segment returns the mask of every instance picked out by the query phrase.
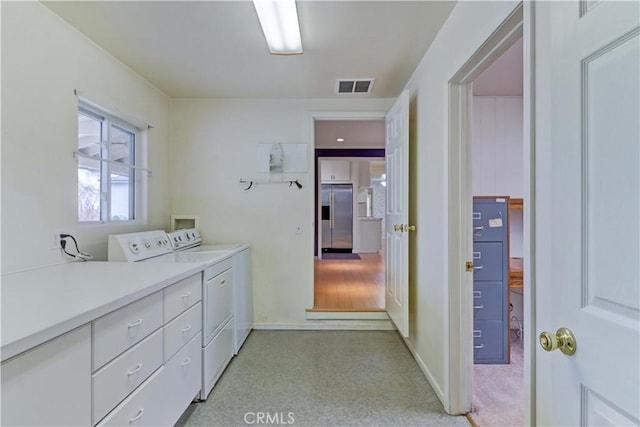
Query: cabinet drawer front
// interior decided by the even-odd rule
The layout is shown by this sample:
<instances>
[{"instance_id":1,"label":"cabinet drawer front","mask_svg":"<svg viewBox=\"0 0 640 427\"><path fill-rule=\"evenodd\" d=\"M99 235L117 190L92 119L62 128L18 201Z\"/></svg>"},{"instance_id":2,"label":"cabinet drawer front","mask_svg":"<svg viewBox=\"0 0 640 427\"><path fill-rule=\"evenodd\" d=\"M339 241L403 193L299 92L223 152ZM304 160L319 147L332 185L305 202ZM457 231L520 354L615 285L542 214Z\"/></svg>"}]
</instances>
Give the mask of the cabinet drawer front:
<instances>
[{"instance_id":1,"label":"cabinet drawer front","mask_svg":"<svg viewBox=\"0 0 640 427\"><path fill-rule=\"evenodd\" d=\"M156 370L162 364L163 338L161 328L150 336L114 360L92 375L93 389L93 422L97 422Z\"/></svg>"},{"instance_id":2,"label":"cabinet drawer front","mask_svg":"<svg viewBox=\"0 0 640 427\"><path fill-rule=\"evenodd\" d=\"M506 281L505 247L503 243L499 242L474 242L473 247L473 264L474 266L473 281Z\"/></svg>"},{"instance_id":3,"label":"cabinet drawer front","mask_svg":"<svg viewBox=\"0 0 640 427\"><path fill-rule=\"evenodd\" d=\"M157 292L106 315L93 322L93 370L97 369L163 325L162 304L162 292Z\"/></svg>"},{"instance_id":4,"label":"cabinet drawer front","mask_svg":"<svg viewBox=\"0 0 640 427\"><path fill-rule=\"evenodd\" d=\"M474 241L505 241L507 234L507 218L508 209L506 200L503 202L496 202L495 199L475 199L473 205L473 212L472 216L473 222L473 235Z\"/></svg>"},{"instance_id":5,"label":"cabinet drawer front","mask_svg":"<svg viewBox=\"0 0 640 427\"><path fill-rule=\"evenodd\" d=\"M508 363L506 349L506 331L504 321L484 320L476 320L473 327L474 359L474 363Z\"/></svg>"},{"instance_id":6,"label":"cabinet drawer front","mask_svg":"<svg viewBox=\"0 0 640 427\"><path fill-rule=\"evenodd\" d=\"M172 321L164 327L164 359L166 360L172 357L177 351L191 340L201 329L201 316L202 304L198 303L187 311Z\"/></svg>"},{"instance_id":7,"label":"cabinet drawer front","mask_svg":"<svg viewBox=\"0 0 640 427\"><path fill-rule=\"evenodd\" d=\"M204 285L204 328L205 342L209 342L221 327L227 319L231 317L233 309L233 273L231 268L224 272L208 280Z\"/></svg>"},{"instance_id":8,"label":"cabinet drawer front","mask_svg":"<svg viewBox=\"0 0 640 427\"><path fill-rule=\"evenodd\" d=\"M169 287L164 290L164 322L166 323L173 319L192 306L201 300L202 277L201 272L183 280Z\"/></svg>"},{"instance_id":9,"label":"cabinet drawer front","mask_svg":"<svg viewBox=\"0 0 640 427\"><path fill-rule=\"evenodd\" d=\"M165 419L165 414L163 410L163 398L169 385L166 381L165 374L166 367L161 367L143 384L129 396L98 424L98 426L167 426L174 425Z\"/></svg>"},{"instance_id":10,"label":"cabinet drawer front","mask_svg":"<svg viewBox=\"0 0 640 427\"><path fill-rule=\"evenodd\" d=\"M503 320L506 307L506 301L504 300L505 290L504 282L476 282L474 285L473 297L474 319L479 320Z\"/></svg>"},{"instance_id":11,"label":"cabinet drawer front","mask_svg":"<svg viewBox=\"0 0 640 427\"><path fill-rule=\"evenodd\" d=\"M164 403L166 414L165 418L170 425L174 425L188 406L192 400L198 396L201 389L202 375L202 359L201 334L197 334L196 336L165 364L165 372L167 383L171 385L165 390Z\"/></svg>"},{"instance_id":12,"label":"cabinet drawer front","mask_svg":"<svg viewBox=\"0 0 640 427\"><path fill-rule=\"evenodd\" d=\"M204 349L203 362L203 379L201 399L206 399L218 379L231 359L233 354L233 321L228 321L224 327Z\"/></svg>"}]
</instances>

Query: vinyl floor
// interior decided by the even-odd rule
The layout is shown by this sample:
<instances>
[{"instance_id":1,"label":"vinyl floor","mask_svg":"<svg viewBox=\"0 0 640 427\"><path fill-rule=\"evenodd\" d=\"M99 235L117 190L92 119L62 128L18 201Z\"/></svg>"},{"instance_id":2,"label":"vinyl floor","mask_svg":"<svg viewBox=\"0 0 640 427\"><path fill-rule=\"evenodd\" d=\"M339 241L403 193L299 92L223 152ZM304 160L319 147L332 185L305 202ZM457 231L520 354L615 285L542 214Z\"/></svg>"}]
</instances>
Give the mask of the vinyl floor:
<instances>
[{"instance_id":1,"label":"vinyl floor","mask_svg":"<svg viewBox=\"0 0 640 427\"><path fill-rule=\"evenodd\" d=\"M182 426L237 426L259 424L271 424L307 426L469 426L466 417L447 415L436 395L400 337L395 331L273 331L257 330L252 332L239 353L233 360L206 401L192 404L178 424Z\"/></svg>"}]
</instances>

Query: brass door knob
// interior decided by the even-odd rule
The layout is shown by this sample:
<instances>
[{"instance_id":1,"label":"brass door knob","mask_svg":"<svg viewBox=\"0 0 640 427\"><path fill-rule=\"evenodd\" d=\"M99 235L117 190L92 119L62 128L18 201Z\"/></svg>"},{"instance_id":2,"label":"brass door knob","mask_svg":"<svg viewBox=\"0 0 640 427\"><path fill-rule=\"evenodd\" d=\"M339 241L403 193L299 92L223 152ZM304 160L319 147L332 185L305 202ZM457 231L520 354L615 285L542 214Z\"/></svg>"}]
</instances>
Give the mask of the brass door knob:
<instances>
[{"instance_id":1,"label":"brass door knob","mask_svg":"<svg viewBox=\"0 0 640 427\"><path fill-rule=\"evenodd\" d=\"M403 226L401 225L394 225L394 231L398 231L402 232L403 230Z\"/></svg>"},{"instance_id":2,"label":"brass door knob","mask_svg":"<svg viewBox=\"0 0 640 427\"><path fill-rule=\"evenodd\" d=\"M401 227L403 227L403 231L406 232L411 231L415 231L416 229L416 227L412 225L408 225L406 224Z\"/></svg>"},{"instance_id":3,"label":"brass door knob","mask_svg":"<svg viewBox=\"0 0 640 427\"><path fill-rule=\"evenodd\" d=\"M539 337L539 341L542 348L546 351L552 351L559 348L561 352L567 355L573 355L576 351L576 340L571 330L563 327L558 329L555 335L549 332L542 332Z\"/></svg>"}]
</instances>

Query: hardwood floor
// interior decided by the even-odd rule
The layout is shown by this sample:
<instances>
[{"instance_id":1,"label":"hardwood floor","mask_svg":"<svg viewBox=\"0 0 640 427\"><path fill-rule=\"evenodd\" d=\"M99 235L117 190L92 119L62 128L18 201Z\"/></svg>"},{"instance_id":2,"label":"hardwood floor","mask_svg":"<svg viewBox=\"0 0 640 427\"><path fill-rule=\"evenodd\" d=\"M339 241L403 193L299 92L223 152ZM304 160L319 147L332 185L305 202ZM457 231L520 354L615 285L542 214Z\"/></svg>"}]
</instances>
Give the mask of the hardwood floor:
<instances>
[{"instance_id":1,"label":"hardwood floor","mask_svg":"<svg viewBox=\"0 0 640 427\"><path fill-rule=\"evenodd\" d=\"M361 260L315 260L314 308L309 311L384 311L384 284L385 280L384 263L381 254L360 254Z\"/></svg>"}]
</instances>

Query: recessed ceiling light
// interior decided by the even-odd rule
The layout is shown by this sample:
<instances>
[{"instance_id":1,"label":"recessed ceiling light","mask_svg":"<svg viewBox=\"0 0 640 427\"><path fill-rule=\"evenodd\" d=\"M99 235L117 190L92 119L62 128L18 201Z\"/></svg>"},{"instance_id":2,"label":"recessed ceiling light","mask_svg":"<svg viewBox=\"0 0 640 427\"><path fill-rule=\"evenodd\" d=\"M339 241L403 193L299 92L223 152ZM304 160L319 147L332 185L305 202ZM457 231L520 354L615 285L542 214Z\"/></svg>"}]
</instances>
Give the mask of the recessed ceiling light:
<instances>
[{"instance_id":1,"label":"recessed ceiling light","mask_svg":"<svg viewBox=\"0 0 640 427\"><path fill-rule=\"evenodd\" d=\"M337 138L336 141L339 142L344 142L344 138Z\"/></svg>"}]
</instances>

